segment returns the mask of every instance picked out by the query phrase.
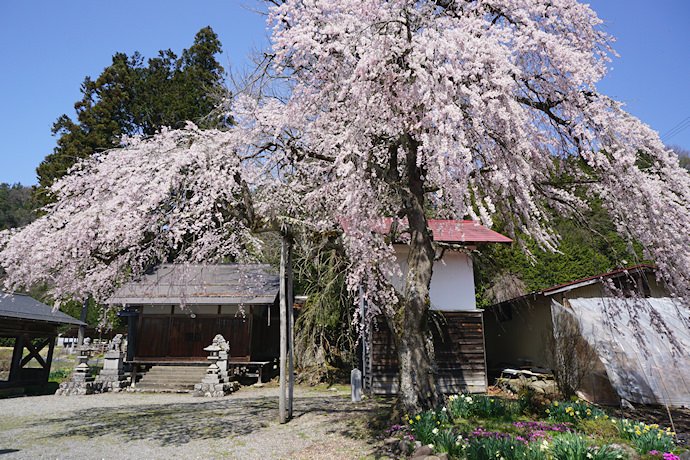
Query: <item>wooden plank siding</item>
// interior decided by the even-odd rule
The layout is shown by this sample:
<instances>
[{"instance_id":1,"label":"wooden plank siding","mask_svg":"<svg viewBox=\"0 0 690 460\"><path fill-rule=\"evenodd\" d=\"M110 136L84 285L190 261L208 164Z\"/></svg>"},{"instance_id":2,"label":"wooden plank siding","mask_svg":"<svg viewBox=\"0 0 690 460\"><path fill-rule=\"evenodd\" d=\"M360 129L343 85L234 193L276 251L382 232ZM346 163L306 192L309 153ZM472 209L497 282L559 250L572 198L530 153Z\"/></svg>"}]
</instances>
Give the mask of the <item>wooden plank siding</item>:
<instances>
[{"instance_id":1,"label":"wooden plank siding","mask_svg":"<svg viewBox=\"0 0 690 460\"><path fill-rule=\"evenodd\" d=\"M277 357L277 331L279 323L277 308L266 305L246 306L246 314L221 314L219 309L217 314L196 314L192 316L178 313L152 314L141 314L136 317L136 330L135 351L133 361L180 362L189 361L206 362L208 354L202 349L210 345L216 334L222 334L229 344L229 359L237 362L260 361L271 360Z\"/></svg>"},{"instance_id":2,"label":"wooden plank siding","mask_svg":"<svg viewBox=\"0 0 690 460\"><path fill-rule=\"evenodd\" d=\"M224 315L197 315L193 318L187 315L140 315L139 320L138 338L136 360L155 358L159 360L192 360L205 361L208 354L202 349L210 345L216 334L222 334L230 344L230 359L249 361L251 352L251 333L253 316L251 310L245 317Z\"/></svg>"},{"instance_id":3,"label":"wooden plank siding","mask_svg":"<svg viewBox=\"0 0 690 460\"><path fill-rule=\"evenodd\" d=\"M485 351L484 347L483 318L481 309L468 311L451 311L442 312L442 321L439 321L439 327L431 326L436 355L439 387L444 394L453 394L463 392L478 393L485 392L487 388ZM398 366L397 351L393 337L384 319L379 318L378 327L370 336L369 347L370 352L366 382L369 393L374 395L387 394L396 394L398 390Z\"/></svg>"}]
</instances>

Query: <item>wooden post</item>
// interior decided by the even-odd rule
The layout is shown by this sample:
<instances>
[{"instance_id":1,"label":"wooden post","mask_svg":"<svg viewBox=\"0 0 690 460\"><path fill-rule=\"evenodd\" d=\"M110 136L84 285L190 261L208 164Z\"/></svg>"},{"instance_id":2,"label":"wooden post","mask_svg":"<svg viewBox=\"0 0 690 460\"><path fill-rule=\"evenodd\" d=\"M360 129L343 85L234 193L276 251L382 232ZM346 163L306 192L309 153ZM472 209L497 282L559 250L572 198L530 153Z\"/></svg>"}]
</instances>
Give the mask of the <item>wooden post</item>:
<instances>
[{"instance_id":1,"label":"wooden post","mask_svg":"<svg viewBox=\"0 0 690 460\"><path fill-rule=\"evenodd\" d=\"M23 353L25 340L29 340L24 333L21 333L15 340L15 345L14 345L12 361L10 369L9 381L14 382L19 381L21 376L21 370L22 366L21 364Z\"/></svg>"},{"instance_id":2,"label":"wooden post","mask_svg":"<svg viewBox=\"0 0 690 460\"><path fill-rule=\"evenodd\" d=\"M87 297L82 306L81 311L80 320L85 323L87 318L88 309L89 303L89 297ZM85 334L85 326L80 324L78 331L78 336L77 345L82 347L83 343Z\"/></svg>"},{"instance_id":3,"label":"wooden post","mask_svg":"<svg viewBox=\"0 0 690 460\"><path fill-rule=\"evenodd\" d=\"M44 392L47 390L48 386L49 379L54 350L57 339L57 327L55 330L55 337L51 337L49 344L49 348L46 360L46 366L45 375L42 386Z\"/></svg>"},{"instance_id":4,"label":"wooden post","mask_svg":"<svg viewBox=\"0 0 690 460\"><path fill-rule=\"evenodd\" d=\"M279 293L280 299L279 306L280 304L280 375L279 379L280 385L279 408L279 420L281 424L287 423L286 408L286 384L285 380L286 374L287 346L287 311L286 272L287 242L286 237L283 235L281 246L280 273L280 289Z\"/></svg>"},{"instance_id":5,"label":"wooden post","mask_svg":"<svg viewBox=\"0 0 690 460\"><path fill-rule=\"evenodd\" d=\"M294 379L294 304L293 281L292 258L292 243L288 241L287 272L287 314L288 319L287 323L288 327L288 349L289 353L288 362L288 419L292 419L293 407Z\"/></svg>"}]
</instances>

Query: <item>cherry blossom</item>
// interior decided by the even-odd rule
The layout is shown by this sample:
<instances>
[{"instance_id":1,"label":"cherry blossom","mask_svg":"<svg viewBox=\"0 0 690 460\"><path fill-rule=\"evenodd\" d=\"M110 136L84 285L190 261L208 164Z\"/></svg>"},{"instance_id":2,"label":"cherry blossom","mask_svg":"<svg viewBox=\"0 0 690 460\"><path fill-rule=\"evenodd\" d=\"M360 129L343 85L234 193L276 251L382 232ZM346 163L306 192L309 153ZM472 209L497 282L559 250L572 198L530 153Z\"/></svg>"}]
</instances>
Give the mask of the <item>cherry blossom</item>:
<instances>
[{"instance_id":1,"label":"cherry blossom","mask_svg":"<svg viewBox=\"0 0 690 460\"><path fill-rule=\"evenodd\" d=\"M341 240L352 262L348 283L352 290L362 286L372 316L384 311L398 341L403 403L406 407L433 407L438 394L431 371L433 354L425 338L428 291L436 248L427 229L426 210L431 207L441 219L471 218L488 226L499 215L512 234L523 232L547 250L557 250L559 237L551 228L546 207L576 217L593 197L601 199L623 235L642 244L673 291L681 297L690 294L690 177L650 127L626 113L623 105L597 92L596 83L606 75L611 41L591 7L572 0L434 0L284 0L267 8L272 48L253 82L277 82L273 92L258 84L247 84L228 101L227 110L237 124L225 131L201 130L192 124L181 130L165 130L150 139L126 138L122 147L85 160L54 186L57 202L47 208L44 216L21 231L2 233L0 261L6 270L9 288L49 282L56 300L92 295L103 301L120 284L158 262L211 262L223 259L252 259L262 252L258 230L297 228L311 232L338 234L341 221L350 223ZM392 245L404 229L410 237L409 273L400 274ZM372 221L385 216L397 220L389 235L372 231ZM388 280L405 275L403 292L395 291Z\"/></svg>"}]
</instances>

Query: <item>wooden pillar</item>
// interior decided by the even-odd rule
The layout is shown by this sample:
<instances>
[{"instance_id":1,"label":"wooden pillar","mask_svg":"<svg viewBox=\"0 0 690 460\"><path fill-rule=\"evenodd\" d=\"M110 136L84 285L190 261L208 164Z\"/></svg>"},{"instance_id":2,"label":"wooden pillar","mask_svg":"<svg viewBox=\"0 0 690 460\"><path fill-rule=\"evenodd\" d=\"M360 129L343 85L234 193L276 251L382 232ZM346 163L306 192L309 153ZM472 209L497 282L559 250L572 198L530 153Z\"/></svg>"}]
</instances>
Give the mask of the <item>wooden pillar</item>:
<instances>
[{"instance_id":1,"label":"wooden pillar","mask_svg":"<svg viewBox=\"0 0 690 460\"><path fill-rule=\"evenodd\" d=\"M288 419L292 419L293 407L294 381L294 304L293 281L292 258L292 244L288 241L287 270L287 312L288 318L287 322L288 328L288 406Z\"/></svg>"},{"instance_id":2,"label":"wooden pillar","mask_svg":"<svg viewBox=\"0 0 690 460\"><path fill-rule=\"evenodd\" d=\"M49 347L46 359L46 368L47 366L45 377L43 381L43 389L44 393L47 390L52 363L55 345L57 340L57 329L55 327L54 336L50 338Z\"/></svg>"},{"instance_id":3,"label":"wooden pillar","mask_svg":"<svg viewBox=\"0 0 690 460\"><path fill-rule=\"evenodd\" d=\"M286 269L287 247L287 241L285 236L283 236L281 246L280 273L280 289L279 293L280 299L280 371L280 375L279 379L280 385L279 408L279 420L281 424L287 423L286 404L286 384L285 380L286 374L287 346L288 343L287 338L287 308Z\"/></svg>"},{"instance_id":4,"label":"wooden pillar","mask_svg":"<svg viewBox=\"0 0 690 460\"><path fill-rule=\"evenodd\" d=\"M24 346L24 341L28 340L23 333L16 337L13 351L13 355L10 369L9 382L15 382L20 380L20 377L22 365L21 364Z\"/></svg>"},{"instance_id":5,"label":"wooden pillar","mask_svg":"<svg viewBox=\"0 0 690 460\"><path fill-rule=\"evenodd\" d=\"M86 323L87 316L89 304L89 297L87 297L82 306L81 311L80 320L84 323ZM78 331L78 336L77 345L79 346L83 345L84 338L85 334L85 326L80 324Z\"/></svg>"},{"instance_id":6,"label":"wooden pillar","mask_svg":"<svg viewBox=\"0 0 690 460\"><path fill-rule=\"evenodd\" d=\"M52 363L57 336L57 329L56 327L55 332L53 337L49 338L50 341L48 345L49 346L48 351L45 362L47 367L46 374L46 382L48 381Z\"/></svg>"},{"instance_id":7,"label":"wooden pillar","mask_svg":"<svg viewBox=\"0 0 690 460\"><path fill-rule=\"evenodd\" d=\"M133 361L135 354L137 338L137 331L138 317L134 311L127 311L127 342L126 361Z\"/></svg>"}]
</instances>

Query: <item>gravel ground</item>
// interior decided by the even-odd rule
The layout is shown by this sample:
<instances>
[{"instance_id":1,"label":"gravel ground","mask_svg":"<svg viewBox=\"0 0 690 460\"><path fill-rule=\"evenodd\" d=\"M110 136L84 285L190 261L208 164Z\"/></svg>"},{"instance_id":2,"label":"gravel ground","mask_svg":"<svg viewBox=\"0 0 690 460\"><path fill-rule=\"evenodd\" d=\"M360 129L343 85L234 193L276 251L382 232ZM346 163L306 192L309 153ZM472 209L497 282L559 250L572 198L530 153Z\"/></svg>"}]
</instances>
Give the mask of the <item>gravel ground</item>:
<instances>
[{"instance_id":1,"label":"gravel ground","mask_svg":"<svg viewBox=\"0 0 690 460\"><path fill-rule=\"evenodd\" d=\"M367 424L386 403L369 399L359 403L351 403L348 389L330 390L296 387L292 421L284 425L278 423L278 388L245 388L225 398L195 398L186 394L112 393L84 396L43 396L0 399L0 456L2 460L18 458L85 459L221 458L262 459L345 459L378 458L380 443L370 439Z\"/></svg>"}]
</instances>

